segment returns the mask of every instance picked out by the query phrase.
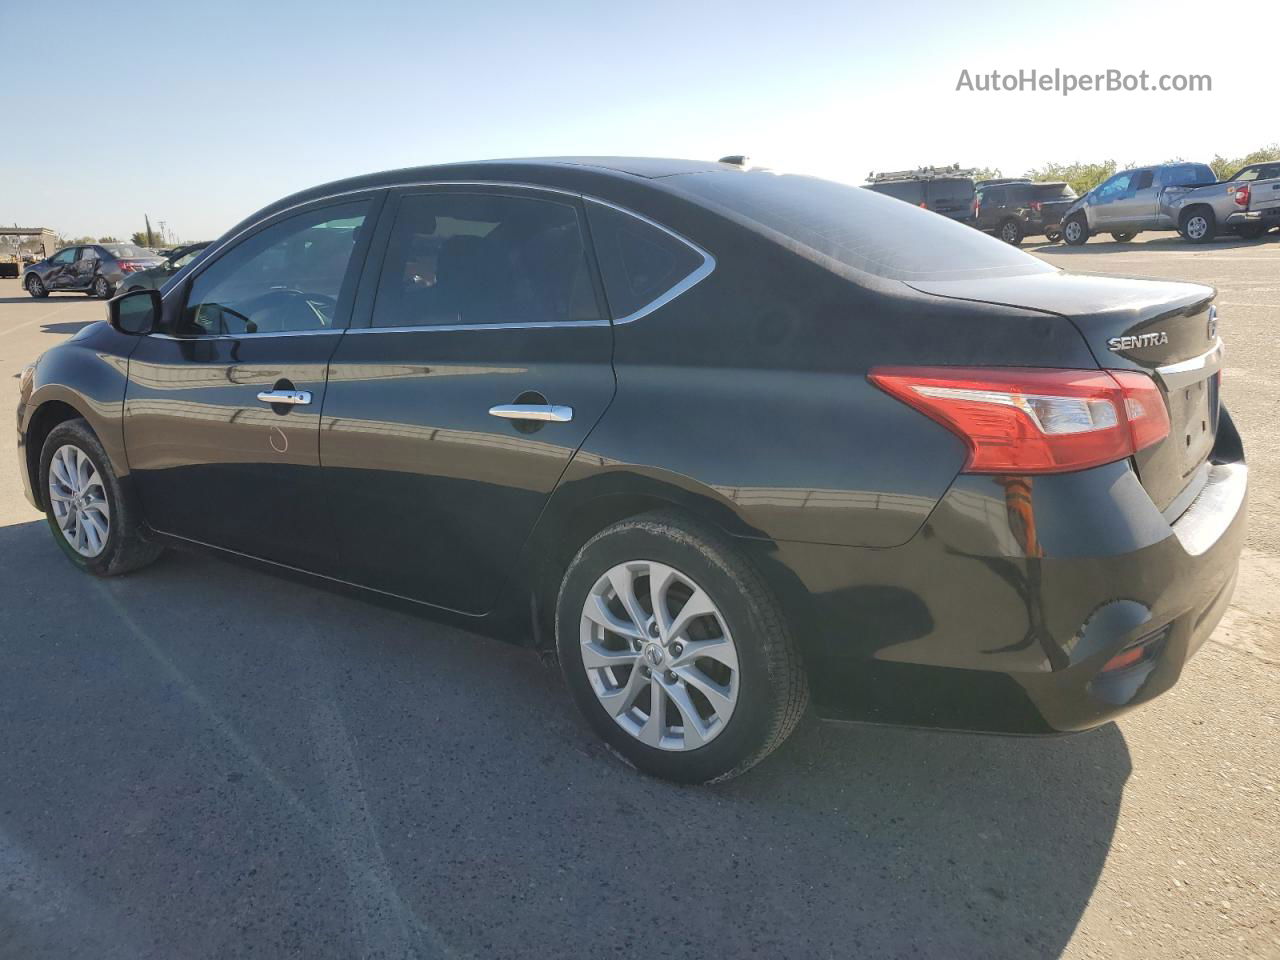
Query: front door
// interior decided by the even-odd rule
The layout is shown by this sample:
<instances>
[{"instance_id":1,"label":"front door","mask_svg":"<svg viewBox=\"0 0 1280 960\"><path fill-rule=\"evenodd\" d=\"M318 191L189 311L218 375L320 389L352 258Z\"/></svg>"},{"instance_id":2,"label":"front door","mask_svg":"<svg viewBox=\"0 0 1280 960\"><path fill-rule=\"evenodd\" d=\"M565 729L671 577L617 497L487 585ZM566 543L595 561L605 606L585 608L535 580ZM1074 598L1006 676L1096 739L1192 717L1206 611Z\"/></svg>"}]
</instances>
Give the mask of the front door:
<instances>
[{"instance_id":1,"label":"front door","mask_svg":"<svg viewBox=\"0 0 1280 960\"><path fill-rule=\"evenodd\" d=\"M331 572L336 554L328 506L323 500L319 477L318 426L325 393L327 364L347 325L357 275L367 244L366 220L371 223L378 194L317 206L267 223L217 255L165 298L164 333L143 338L129 362L124 421L126 451L148 524L162 532L316 572Z\"/></svg>"},{"instance_id":2,"label":"front door","mask_svg":"<svg viewBox=\"0 0 1280 960\"><path fill-rule=\"evenodd\" d=\"M1138 230L1152 226L1156 215L1158 189L1154 183L1154 171L1150 169L1142 169L1134 172L1126 190L1110 205L1108 225L1114 229L1119 228Z\"/></svg>"},{"instance_id":3,"label":"front door","mask_svg":"<svg viewBox=\"0 0 1280 960\"><path fill-rule=\"evenodd\" d=\"M77 261L77 248L72 247L62 250L55 254L51 261L51 268L44 274L42 279L46 288L52 290L67 289L71 287L74 277L74 267Z\"/></svg>"},{"instance_id":4,"label":"front door","mask_svg":"<svg viewBox=\"0 0 1280 960\"><path fill-rule=\"evenodd\" d=\"M340 342L332 363L320 434L320 455L338 529L344 578L394 594L473 614L487 612L568 462L613 397L612 336L586 245L578 199L536 190L439 187L399 193L374 248L387 250L377 267L376 303Z\"/></svg>"}]
</instances>

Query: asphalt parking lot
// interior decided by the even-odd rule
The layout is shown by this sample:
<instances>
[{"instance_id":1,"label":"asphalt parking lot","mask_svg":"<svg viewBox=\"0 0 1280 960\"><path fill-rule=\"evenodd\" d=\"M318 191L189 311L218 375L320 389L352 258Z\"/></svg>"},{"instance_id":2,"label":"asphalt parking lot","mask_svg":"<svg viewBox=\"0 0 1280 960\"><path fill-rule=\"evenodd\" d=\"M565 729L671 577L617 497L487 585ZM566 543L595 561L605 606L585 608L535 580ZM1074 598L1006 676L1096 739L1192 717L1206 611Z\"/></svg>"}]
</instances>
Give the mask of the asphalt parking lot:
<instances>
[{"instance_id":1,"label":"asphalt parking lot","mask_svg":"<svg viewBox=\"0 0 1280 960\"><path fill-rule=\"evenodd\" d=\"M1031 740L810 723L750 775L717 788L679 788L641 777L613 760L579 719L557 677L528 653L353 600L202 557L174 553L139 575L101 582L73 571L21 494L12 439L0 449L0 958L427 957L1280 957L1280 429L1280 235L1192 247L1171 236L1027 249L1068 270L1197 280L1218 286L1222 334L1229 343L1223 395L1244 437L1252 468L1251 530L1234 607L1170 694L1117 723L1077 737ZM0 286L0 407L12 410L19 369L39 353L104 314L102 304L78 295L32 300L7 279Z\"/></svg>"}]
</instances>

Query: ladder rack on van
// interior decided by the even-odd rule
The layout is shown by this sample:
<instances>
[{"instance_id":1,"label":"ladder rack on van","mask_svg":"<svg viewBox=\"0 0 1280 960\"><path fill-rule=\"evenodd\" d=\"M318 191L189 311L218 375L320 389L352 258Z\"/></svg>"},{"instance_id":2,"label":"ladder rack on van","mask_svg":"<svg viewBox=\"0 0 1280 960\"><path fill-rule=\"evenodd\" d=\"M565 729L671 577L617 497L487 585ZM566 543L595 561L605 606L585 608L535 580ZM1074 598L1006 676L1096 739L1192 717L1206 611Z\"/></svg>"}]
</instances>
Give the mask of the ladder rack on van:
<instances>
[{"instance_id":1,"label":"ladder rack on van","mask_svg":"<svg viewBox=\"0 0 1280 960\"><path fill-rule=\"evenodd\" d=\"M973 177L975 170L971 168L961 168L959 164L943 167L930 166L911 170L875 173L873 170L866 178L868 182L879 183L894 181L902 181Z\"/></svg>"}]
</instances>

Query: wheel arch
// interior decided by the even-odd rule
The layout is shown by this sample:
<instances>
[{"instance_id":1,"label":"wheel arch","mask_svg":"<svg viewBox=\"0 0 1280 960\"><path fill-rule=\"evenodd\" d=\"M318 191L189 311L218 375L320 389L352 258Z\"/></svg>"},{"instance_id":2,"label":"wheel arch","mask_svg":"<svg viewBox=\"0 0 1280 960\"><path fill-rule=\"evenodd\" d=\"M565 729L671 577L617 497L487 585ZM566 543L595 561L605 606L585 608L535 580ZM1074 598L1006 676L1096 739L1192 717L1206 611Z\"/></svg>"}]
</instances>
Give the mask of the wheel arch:
<instances>
[{"instance_id":1,"label":"wheel arch","mask_svg":"<svg viewBox=\"0 0 1280 960\"><path fill-rule=\"evenodd\" d=\"M750 527L714 491L686 478L665 477L632 470L610 472L561 484L553 494L522 551L511 606L519 610L519 620L530 628L528 645L547 651L554 649L555 605L563 576L576 553L593 536L614 523L633 517L658 511L677 515L711 528L728 539L750 541L764 547L772 541Z\"/></svg>"},{"instance_id":2,"label":"wheel arch","mask_svg":"<svg viewBox=\"0 0 1280 960\"><path fill-rule=\"evenodd\" d=\"M33 496L40 509L48 509L40 482L40 458L47 437L59 424L76 419L84 419L89 429L93 429L84 413L66 399L52 398L42 402L33 410L25 432L25 467Z\"/></svg>"},{"instance_id":3,"label":"wheel arch","mask_svg":"<svg viewBox=\"0 0 1280 960\"><path fill-rule=\"evenodd\" d=\"M1205 202L1197 202L1186 207L1179 213L1178 222L1180 229L1184 229L1187 221L1194 212L1203 210L1208 212L1216 224L1216 214L1210 204Z\"/></svg>"}]
</instances>

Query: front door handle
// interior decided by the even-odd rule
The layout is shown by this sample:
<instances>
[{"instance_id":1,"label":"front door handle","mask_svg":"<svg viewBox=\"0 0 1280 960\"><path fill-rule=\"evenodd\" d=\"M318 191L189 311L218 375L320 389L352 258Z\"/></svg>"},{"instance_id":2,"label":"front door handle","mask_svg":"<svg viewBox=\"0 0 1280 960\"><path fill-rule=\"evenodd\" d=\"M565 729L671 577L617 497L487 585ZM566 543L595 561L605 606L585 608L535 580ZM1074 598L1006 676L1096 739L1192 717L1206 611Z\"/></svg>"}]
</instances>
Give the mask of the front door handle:
<instances>
[{"instance_id":1,"label":"front door handle","mask_svg":"<svg viewBox=\"0 0 1280 960\"><path fill-rule=\"evenodd\" d=\"M507 419L547 422L570 422L574 416L572 407L567 406L544 404L506 404L490 407L489 414L496 417Z\"/></svg>"},{"instance_id":2,"label":"front door handle","mask_svg":"<svg viewBox=\"0 0 1280 960\"><path fill-rule=\"evenodd\" d=\"M299 405L309 405L312 400L312 394L308 391L284 390L272 390L257 393L257 400L268 404Z\"/></svg>"}]
</instances>

